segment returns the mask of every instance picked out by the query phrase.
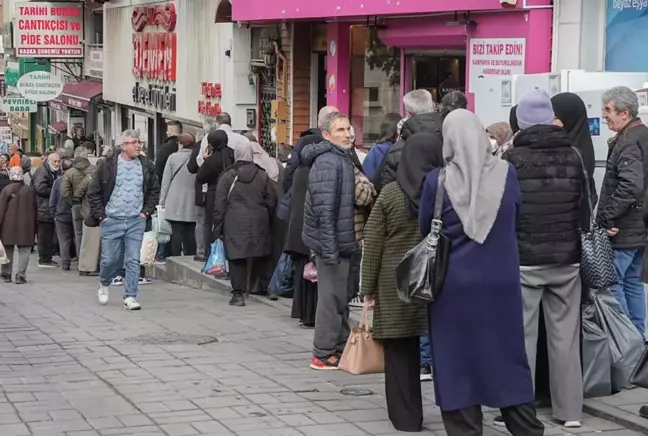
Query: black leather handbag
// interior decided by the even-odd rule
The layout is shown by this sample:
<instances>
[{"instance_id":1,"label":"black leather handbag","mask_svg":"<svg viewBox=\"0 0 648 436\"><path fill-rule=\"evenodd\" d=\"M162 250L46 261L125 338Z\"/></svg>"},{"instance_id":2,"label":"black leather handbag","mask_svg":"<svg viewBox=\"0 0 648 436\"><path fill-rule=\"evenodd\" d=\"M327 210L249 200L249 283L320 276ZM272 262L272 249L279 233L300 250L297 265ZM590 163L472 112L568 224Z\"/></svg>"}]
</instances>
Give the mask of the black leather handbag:
<instances>
[{"instance_id":1,"label":"black leather handbag","mask_svg":"<svg viewBox=\"0 0 648 436\"><path fill-rule=\"evenodd\" d=\"M405 254L396 269L397 291L402 301L426 304L433 303L441 293L446 276L451 245L451 241L442 233L442 213L445 189L444 185L445 177L445 169L442 169L439 174L433 219L431 225L431 230L426 238Z\"/></svg>"},{"instance_id":2,"label":"black leather handbag","mask_svg":"<svg viewBox=\"0 0 648 436\"><path fill-rule=\"evenodd\" d=\"M614 252L609 237L605 229L598 227L594 224L594 216L592 200L592 195L590 188L589 177L580 152L574 146L570 147L575 151L579 158L584 177L584 194L587 198L588 205L592 222L589 229L581 229L581 277L585 285L590 289L606 289L617 283L618 279L614 261Z\"/></svg>"}]
</instances>

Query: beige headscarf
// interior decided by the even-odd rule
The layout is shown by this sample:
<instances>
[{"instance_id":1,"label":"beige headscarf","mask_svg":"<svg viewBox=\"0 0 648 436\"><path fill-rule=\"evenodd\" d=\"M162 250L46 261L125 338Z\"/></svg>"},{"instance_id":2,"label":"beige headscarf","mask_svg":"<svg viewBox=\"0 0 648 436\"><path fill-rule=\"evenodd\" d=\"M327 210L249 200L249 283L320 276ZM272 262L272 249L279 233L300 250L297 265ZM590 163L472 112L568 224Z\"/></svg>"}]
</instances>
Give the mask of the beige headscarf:
<instances>
[{"instance_id":1,"label":"beige headscarf","mask_svg":"<svg viewBox=\"0 0 648 436\"><path fill-rule=\"evenodd\" d=\"M448 196L454 209L462 223L465 234L477 243L483 244L490 232L497 216L504 192L509 166L507 162L492 156L490 141L479 119L472 113L464 109L456 109L447 116L443 124L443 157L447 161L445 185Z\"/></svg>"},{"instance_id":2,"label":"beige headscarf","mask_svg":"<svg viewBox=\"0 0 648 436\"><path fill-rule=\"evenodd\" d=\"M276 182L278 181L279 173L278 162L267 153L258 142L250 142L251 147L252 145L254 163L256 164L265 170L268 176L272 181Z\"/></svg>"}]
</instances>

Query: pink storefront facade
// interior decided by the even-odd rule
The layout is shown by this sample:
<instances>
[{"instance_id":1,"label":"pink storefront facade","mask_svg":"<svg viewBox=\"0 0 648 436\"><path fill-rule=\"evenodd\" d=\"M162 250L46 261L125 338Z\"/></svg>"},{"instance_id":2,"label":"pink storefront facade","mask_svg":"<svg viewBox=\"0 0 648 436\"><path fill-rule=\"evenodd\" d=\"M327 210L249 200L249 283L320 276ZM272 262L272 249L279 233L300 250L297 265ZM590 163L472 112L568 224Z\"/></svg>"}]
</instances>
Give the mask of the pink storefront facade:
<instances>
[{"instance_id":1,"label":"pink storefront facade","mask_svg":"<svg viewBox=\"0 0 648 436\"><path fill-rule=\"evenodd\" d=\"M322 0L318 1L288 0L232 0L232 19L243 23L308 21L326 23L327 50L326 57L326 102L352 115L352 122L362 139L362 129L368 122L354 122L354 117L367 117L367 108L374 104L373 100L384 100L375 90L376 99L370 97L360 98L360 93L370 94L371 83L362 88L357 81L372 82L374 73L357 71L363 57L354 55L354 28L362 26L375 32L382 45L393 48L396 74L392 75L396 82L391 84L395 91L392 100L397 100L399 106L402 95L416 87L434 88L434 85L422 86L425 81L440 81L441 70L439 59L447 66L449 57L454 57L456 65L450 69L456 72L456 87L466 91L471 107L475 98L471 91L471 40L522 42L523 54L515 73L539 73L551 71L552 25L553 10L549 0L519 0L513 5L514 0L378 0ZM396 111L393 104L385 112ZM415 63L426 56L426 63ZM430 62L431 58L438 58L436 63ZM506 8L500 3L508 3ZM439 84L437 91L442 92ZM435 69L439 71L422 71Z\"/></svg>"}]
</instances>

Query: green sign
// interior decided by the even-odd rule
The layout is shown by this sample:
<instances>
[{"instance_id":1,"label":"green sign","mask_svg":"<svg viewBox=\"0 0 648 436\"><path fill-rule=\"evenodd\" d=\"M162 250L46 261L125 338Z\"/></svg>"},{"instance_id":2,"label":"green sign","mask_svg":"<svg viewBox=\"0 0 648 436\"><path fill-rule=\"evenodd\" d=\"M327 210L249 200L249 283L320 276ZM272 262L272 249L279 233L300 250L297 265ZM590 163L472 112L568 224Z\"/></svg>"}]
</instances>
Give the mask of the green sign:
<instances>
[{"instance_id":1,"label":"green sign","mask_svg":"<svg viewBox=\"0 0 648 436\"><path fill-rule=\"evenodd\" d=\"M7 87L16 87L20 77L27 73L37 71L42 71L51 72L51 63L47 60L24 58L17 59L13 58L8 58L5 62L5 79Z\"/></svg>"},{"instance_id":2,"label":"green sign","mask_svg":"<svg viewBox=\"0 0 648 436\"><path fill-rule=\"evenodd\" d=\"M24 112L32 113L37 112L37 102L26 98L18 97L3 97L2 100L2 106L5 112L13 112L26 113Z\"/></svg>"}]
</instances>

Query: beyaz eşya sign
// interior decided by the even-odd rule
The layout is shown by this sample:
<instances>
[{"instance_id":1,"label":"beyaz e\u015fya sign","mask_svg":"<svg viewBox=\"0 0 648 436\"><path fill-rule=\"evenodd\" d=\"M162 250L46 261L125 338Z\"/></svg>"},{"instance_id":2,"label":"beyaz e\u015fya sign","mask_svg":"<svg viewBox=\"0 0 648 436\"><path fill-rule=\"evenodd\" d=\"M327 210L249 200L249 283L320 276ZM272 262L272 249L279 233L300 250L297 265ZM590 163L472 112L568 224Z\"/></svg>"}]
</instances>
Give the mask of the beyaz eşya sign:
<instances>
[{"instance_id":1,"label":"beyaz e\u015fya sign","mask_svg":"<svg viewBox=\"0 0 648 436\"><path fill-rule=\"evenodd\" d=\"M16 57L43 58L84 58L83 46L84 36L84 16L82 3L28 2L16 2L15 7L14 44Z\"/></svg>"}]
</instances>

